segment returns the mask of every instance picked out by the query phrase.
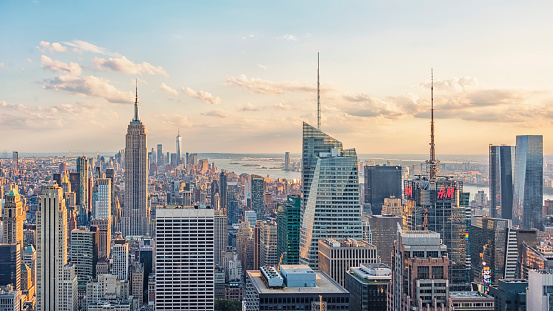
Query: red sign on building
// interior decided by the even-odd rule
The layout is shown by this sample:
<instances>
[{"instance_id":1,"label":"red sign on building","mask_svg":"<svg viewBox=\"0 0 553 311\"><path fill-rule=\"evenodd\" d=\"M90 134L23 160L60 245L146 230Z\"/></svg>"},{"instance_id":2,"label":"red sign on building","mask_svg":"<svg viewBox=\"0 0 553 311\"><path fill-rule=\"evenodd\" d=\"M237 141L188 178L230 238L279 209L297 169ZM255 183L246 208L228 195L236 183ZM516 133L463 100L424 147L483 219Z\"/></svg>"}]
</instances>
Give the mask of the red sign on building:
<instances>
[{"instance_id":1,"label":"red sign on building","mask_svg":"<svg viewBox=\"0 0 553 311\"><path fill-rule=\"evenodd\" d=\"M412 186L406 186L404 190L404 195L407 196L412 196Z\"/></svg>"},{"instance_id":2,"label":"red sign on building","mask_svg":"<svg viewBox=\"0 0 553 311\"><path fill-rule=\"evenodd\" d=\"M455 189L454 187L443 187L438 193L438 199L454 199Z\"/></svg>"}]
</instances>

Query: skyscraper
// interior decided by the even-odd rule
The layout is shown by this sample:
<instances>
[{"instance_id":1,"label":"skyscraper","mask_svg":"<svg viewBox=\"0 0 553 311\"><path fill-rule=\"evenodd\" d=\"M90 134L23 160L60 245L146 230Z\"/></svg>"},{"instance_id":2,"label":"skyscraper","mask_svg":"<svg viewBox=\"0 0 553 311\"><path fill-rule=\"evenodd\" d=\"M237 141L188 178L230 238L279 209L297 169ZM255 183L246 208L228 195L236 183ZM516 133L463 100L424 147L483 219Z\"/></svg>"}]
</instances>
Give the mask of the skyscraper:
<instances>
[{"instance_id":1,"label":"skyscraper","mask_svg":"<svg viewBox=\"0 0 553 311\"><path fill-rule=\"evenodd\" d=\"M156 209L156 265L155 304L156 310L162 311L167 310L214 310L214 211L210 209L194 207L172 207Z\"/></svg>"},{"instance_id":2,"label":"skyscraper","mask_svg":"<svg viewBox=\"0 0 553 311\"><path fill-rule=\"evenodd\" d=\"M265 182L263 177L258 175L251 175L251 185L252 205L252 209L256 212L258 220L263 220L265 217L264 202Z\"/></svg>"},{"instance_id":3,"label":"skyscraper","mask_svg":"<svg viewBox=\"0 0 553 311\"><path fill-rule=\"evenodd\" d=\"M513 226L519 226L523 229L529 229L534 228L542 230L543 186L543 136L539 135L525 135L516 137L516 146L513 200Z\"/></svg>"},{"instance_id":4,"label":"skyscraper","mask_svg":"<svg viewBox=\"0 0 553 311\"><path fill-rule=\"evenodd\" d=\"M71 233L71 261L75 267L75 271L80 285L85 285L88 280L96 277L96 264L98 260L99 232L94 225L91 229L84 228L74 229Z\"/></svg>"},{"instance_id":5,"label":"skyscraper","mask_svg":"<svg viewBox=\"0 0 553 311\"><path fill-rule=\"evenodd\" d=\"M286 203L279 206L277 212L277 229L278 233L277 248L277 255L281 258L283 264L299 264L299 251L300 229L300 215L301 197L299 196L288 196Z\"/></svg>"},{"instance_id":6,"label":"skyscraper","mask_svg":"<svg viewBox=\"0 0 553 311\"><path fill-rule=\"evenodd\" d=\"M25 213L23 209L23 204L20 198L17 186L14 186L6 197L1 219L3 223L3 238L4 243L13 244L18 244L20 248L23 248L23 221L25 218Z\"/></svg>"},{"instance_id":7,"label":"skyscraper","mask_svg":"<svg viewBox=\"0 0 553 311\"><path fill-rule=\"evenodd\" d=\"M228 232L227 228L228 224L227 216L222 213L217 213L214 217L214 227L215 225L214 232L214 263L222 267L223 263L223 258L224 254L223 253L227 246L228 242Z\"/></svg>"},{"instance_id":8,"label":"skyscraper","mask_svg":"<svg viewBox=\"0 0 553 311\"><path fill-rule=\"evenodd\" d=\"M88 200L89 196L88 194L89 186L88 187L89 169L88 158L85 156L81 156L77 158L77 172L79 175L79 188L74 190L79 192L78 196L79 202L77 202L78 208L78 226L89 226L89 204Z\"/></svg>"},{"instance_id":9,"label":"skyscraper","mask_svg":"<svg viewBox=\"0 0 553 311\"><path fill-rule=\"evenodd\" d=\"M513 179L515 156L515 146L497 146L489 145L489 185L490 211L491 217L507 219L512 219L513 195Z\"/></svg>"},{"instance_id":10,"label":"skyscraper","mask_svg":"<svg viewBox=\"0 0 553 311\"><path fill-rule=\"evenodd\" d=\"M401 198L401 192L402 188L401 186L402 170L401 166L364 166L364 191L365 189L364 203L368 203L371 204L372 215L378 215L382 214L382 207L385 198L393 197Z\"/></svg>"},{"instance_id":11,"label":"skyscraper","mask_svg":"<svg viewBox=\"0 0 553 311\"><path fill-rule=\"evenodd\" d=\"M147 149L147 141L145 127L139 119L138 106L138 97L136 94L134 110L134 118L129 124L126 136L125 161L125 182L124 205L121 222L123 236L144 236L148 234L149 218L150 213L147 204L147 184L148 172Z\"/></svg>"},{"instance_id":12,"label":"skyscraper","mask_svg":"<svg viewBox=\"0 0 553 311\"><path fill-rule=\"evenodd\" d=\"M157 147L157 166L160 167L163 165L164 165L164 160L163 149L162 144L158 144Z\"/></svg>"},{"instance_id":13,"label":"skyscraper","mask_svg":"<svg viewBox=\"0 0 553 311\"><path fill-rule=\"evenodd\" d=\"M111 183L111 179L107 178L100 178L96 180L97 188L97 200L95 201L94 218L99 219L111 219L111 204L112 206L111 197L111 190L112 188Z\"/></svg>"},{"instance_id":14,"label":"skyscraper","mask_svg":"<svg viewBox=\"0 0 553 311\"><path fill-rule=\"evenodd\" d=\"M176 154L177 158L176 161L177 166L181 164L181 160L182 154L181 152L182 138L180 135L180 131L179 129L178 134L176 137Z\"/></svg>"},{"instance_id":15,"label":"skyscraper","mask_svg":"<svg viewBox=\"0 0 553 311\"><path fill-rule=\"evenodd\" d=\"M17 151L13 151L12 156L12 169L14 174L19 174L19 158L18 153Z\"/></svg>"},{"instance_id":16,"label":"skyscraper","mask_svg":"<svg viewBox=\"0 0 553 311\"><path fill-rule=\"evenodd\" d=\"M112 258L113 260L111 273L117 276L118 279L123 280L128 280L129 266L129 245L127 241L120 237L114 239L112 247Z\"/></svg>"},{"instance_id":17,"label":"skyscraper","mask_svg":"<svg viewBox=\"0 0 553 311\"><path fill-rule=\"evenodd\" d=\"M303 201L301 209L300 256L300 264L306 264L313 268L318 268L318 240L330 238L347 238L362 239L363 235L362 227L358 177L358 162L355 149L344 150L341 142L333 138L316 128L304 122L303 126L302 171Z\"/></svg>"},{"instance_id":18,"label":"skyscraper","mask_svg":"<svg viewBox=\"0 0 553 311\"><path fill-rule=\"evenodd\" d=\"M285 152L285 153L284 170L288 171L291 170L290 161L290 152Z\"/></svg>"},{"instance_id":19,"label":"skyscraper","mask_svg":"<svg viewBox=\"0 0 553 311\"><path fill-rule=\"evenodd\" d=\"M44 311L71 310L76 310L77 290L77 279L73 265L67 265L67 212L63 198L63 193L61 188L57 186L47 186L42 189L39 207L37 214L37 284L36 288L37 306L37 310Z\"/></svg>"}]
</instances>

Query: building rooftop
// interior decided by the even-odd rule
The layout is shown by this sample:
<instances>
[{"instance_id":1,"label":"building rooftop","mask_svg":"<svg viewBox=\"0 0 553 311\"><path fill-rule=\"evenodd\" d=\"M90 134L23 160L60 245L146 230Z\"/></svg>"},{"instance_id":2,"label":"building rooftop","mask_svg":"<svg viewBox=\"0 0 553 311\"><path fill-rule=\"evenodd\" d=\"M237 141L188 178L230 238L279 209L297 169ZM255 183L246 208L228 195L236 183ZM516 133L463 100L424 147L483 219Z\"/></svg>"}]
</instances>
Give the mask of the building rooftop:
<instances>
[{"instance_id":1,"label":"building rooftop","mask_svg":"<svg viewBox=\"0 0 553 311\"><path fill-rule=\"evenodd\" d=\"M280 265L280 269L285 271L287 275L288 274L300 274L311 273L315 273L309 266L305 265Z\"/></svg>"},{"instance_id":2,"label":"building rooftop","mask_svg":"<svg viewBox=\"0 0 553 311\"><path fill-rule=\"evenodd\" d=\"M348 247L372 247L374 248L375 246L363 240L359 239L353 239L349 238L343 239L337 239L329 238L331 239L326 239L321 242L333 248Z\"/></svg>"},{"instance_id":3,"label":"building rooftop","mask_svg":"<svg viewBox=\"0 0 553 311\"><path fill-rule=\"evenodd\" d=\"M341 293L348 294L349 292L321 271L314 271L316 278L316 287L292 287L270 288L263 282L261 271L257 270L248 270L247 273L258 293L263 294L295 294L293 293L302 294L318 294Z\"/></svg>"},{"instance_id":4,"label":"building rooftop","mask_svg":"<svg viewBox=\"0 0 553 311\"><path fill-rule=\"evenodd\" d=\"M489 299L494 300L494 297L490 295L481 293L474 291L450 291L450 296L453 300L460 299L464 300L471 299L479 299L477 300L485 299Z\"/></svg>"}]
</instances>

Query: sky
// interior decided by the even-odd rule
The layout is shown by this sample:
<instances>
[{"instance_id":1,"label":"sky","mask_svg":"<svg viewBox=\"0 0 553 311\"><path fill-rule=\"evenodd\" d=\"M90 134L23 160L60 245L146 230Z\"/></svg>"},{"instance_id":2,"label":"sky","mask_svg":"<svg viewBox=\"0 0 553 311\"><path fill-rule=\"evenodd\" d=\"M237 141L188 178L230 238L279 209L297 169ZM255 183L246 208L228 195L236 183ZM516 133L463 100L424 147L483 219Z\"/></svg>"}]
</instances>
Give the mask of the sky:
<instances>
[{"instance_id":1,"label":"sky","mask_svg":"<svg viewBox=\"0 0 553 311\"><path fill-rule=\"evenodd\" d=\"M48 1L0 1L0 152L114 152L124 148L126 128L132 118L136 80L140 107L140 117L146 128L149 149L161 143L166 151L174 152L177 132L183 137L183 152L301 153L302 121L316 125L317 85L317 52L320 56L321 130L343 142L344 146L365 154L428 154L430 134L430 93L431 67L434 72L434 96L437 154L487 154L489 144L515 145L516 135L544 135L544 154L553 154L553 142L549 134L553 129L553 18L553 2L544 1L230 1Z\"/></svg>"}]
</instances>

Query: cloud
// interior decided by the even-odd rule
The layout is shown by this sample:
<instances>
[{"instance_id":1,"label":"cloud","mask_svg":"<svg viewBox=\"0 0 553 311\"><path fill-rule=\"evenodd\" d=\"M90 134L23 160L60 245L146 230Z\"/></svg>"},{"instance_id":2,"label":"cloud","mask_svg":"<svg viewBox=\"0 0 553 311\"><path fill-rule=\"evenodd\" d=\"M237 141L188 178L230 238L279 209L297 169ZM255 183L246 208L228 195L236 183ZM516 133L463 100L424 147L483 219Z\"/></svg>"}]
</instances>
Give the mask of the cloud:
<instances>
[{"instance_id":1,"label":"cloud","mask_svg":"<svg viewBox=\"0 0 553 311\"><path fill-rule=\"evenodd\" d=\"M267 67L261 64L258 64L258 66L260 69L267 70Z\"/></svg>"},{"instance_id":2,"label":"cloud","mask_svg":"<svg viewBox=\"0 0 553 311\"><path fill-rule=\"evenodd\" d=\"M278 38L283 39L290 41L298 41L298 38L295 36L290 34L286 34Z\"/></svg>"},{"instance_id":3,"label":"cloud","mask_svg":"<svg viewBox=\"0 0 553 311\"><path fill-rule=\"evenodd\" d=\"M0 62L0 68L3 68L4 67L4 63L2 62Z\"/></svg>"},{"instance_id":4,"label":"cloud","mask_svg":"<svg viewBox=\"0 0 553 311\"><path fill-rule=\"evenodd\" d=\"M213 105L215 104L219 104L222 100L218 97L216 97L212 96L212 94L208 92L202 91L201 90L198 92L188 87L184 88L183 86L182 91L183 93L191 97L198 99L204 103Z\"/></svg>"},{"instance_id":5,"label":"cloud","mask_svg":"<svg viewBox=\"0 0 553 311\"><path fill-rule=\"evenodd\" d=\"M255 35L254 34L250 34L246 36L244 36L243 35L242 40L251 39L255 38Z\"/></svg>"},{"instance_id":6,"label":"cloud","mask_svg":"<svg viewBox=\"0 0 553 311\"><path fill-rule=\"evenodd\" d=\"M42 68L46 71L51 71L60 72L64 74L70 74L68 75L78 76L81 74L82 70L79 64L72 62L68 64L62 62L58 60L53 60L45 55L41 55L41 62Z\"/></svg>"},{"instance_id":7,"label":"cloud","mask_svg":"<svg viewBox=\"0 0 553 311\"><path fill-rule=\"evenodd\" d=\"M261 109L257 106L253 105L249 103L245 105L238 108L238 111L246 112L249 111L260 111Z\"/></svg>"},{"instance_id":8,"label":"cloud","mask_svg":"<svg viewBox=\"0 0 553 311\"><path fill-rule=\"evenodd\" d=\"M275 109L278 110L288 111L297 109L298 108L292 105L293 104L279 102L271 106Z\"/></svg>"},{"instance_id":9,"label":"cloud","mask_svg":"<svg viewBox=\"0 0 553 311\"><path fill-rule=\"evenodd\" d=\"M289 92L312 92L316 91L316 84L311 84L292 82L275 82L254 78L249 78L242 74L238 77L228 77L224 85L229 86L237 86L245 88L255 93L270 95L283 94Z\"/></svg>"},{"instance_id":10,"label":"cloud","mask_svg":"<svg viewBox=\"0 0 553 311\"><path fill-rule=\"evenodd\" d=\"M168 77L167 72L160 66L154 66L149 63L145 62L138 64L131 61L124 56L118 58L109 58L108 60L100 58L94 58L93 62L99 70L105 69L109 69L129 74L148 74L150 75L161 74Z\"/></svg>"},{"instance_id":11,"label":"cloud","mask_svg":"<svg viewBox=\"0 0 553 311\"><path fill-rule=\"evenodd\" d=\"M32 63L32 60L29 58L26 60L30 63Z\"/></svg>"},{"instance_id":12,"label":"cloud","mask_svg":"<svg viewBox=\"0 0 553 311\"><path fill-rule=\"evenodd\" d=\"M166 92L171 95L175 96L175 97L179 95L178 91L168 86L164 83L163 82L160 86L160 89Z\"/></svg>"},{"instance_id":13,"label":"cloud","mask_svg":"<svg viewBox=\"0 0 553 311\"><path fill-rule=\"evenodd\" d=\"M86 76L82 78L67 75L65 76L60 76L52 79L46 80L47 84L43 88L59 91L65 91L76 95L102 98L111 103L132 103L134 100L133 92L124 92L120 91L115 87L109 83L109 80L93 76Z\"/></svg>"},{"instance_id":14,"label":"cloud","mask_svg":"<svg viewBox=\"0 0 553 311\"><path fill-rule=\"evenodd\" d=\"M202 113L202 115L221 118L226 118L232 116L231 114L223 110L214 110L204 113Z\"/></svg>"},{"instance_id":15,"label":"cloud","mask_svg":"<svg viewBox=\"0 0 553 311\"><path fill-rule=\"evenodd\" d=\"M67 50L67 47L62 46L61 44L57 42L53 42L51 45L50 42L42 41L41 41L37 47L37 48L43 52L49 51L50 52L56 51L59 52L63 52Z\"/></svg>"},{"instance_id":16,"label":"cloud","mask_svg":"<svg viewBox=\"0 0 553 311\"><path fill-rule=\"evenodd\" d=\"M456 77L445 80L440 80L434 81L434 91L438 90L447 92L451 92L456 91L456 92L479 88L478 87L480 86L478 80L472 77L467 76L459 78ZM431 81L426 81L428 82L421 83L420 86L426 89L430 89L431 85Z\"/></svg>"},{"instance_id":17,"label":"cloud","mask_svg":"<svg viewBox=\"0 0 553 311\"><path fill-rule=\"evenodd\" d=\"M64 44L73 48L73 52L81 53L86 52L90 52L98 54L102 54L114 56L121 56L117 53L109 52L106 48L100 47L91 43L84 41L78 40L74 40L70 42L63 42Z\"/></svg>"}]
</instances>

